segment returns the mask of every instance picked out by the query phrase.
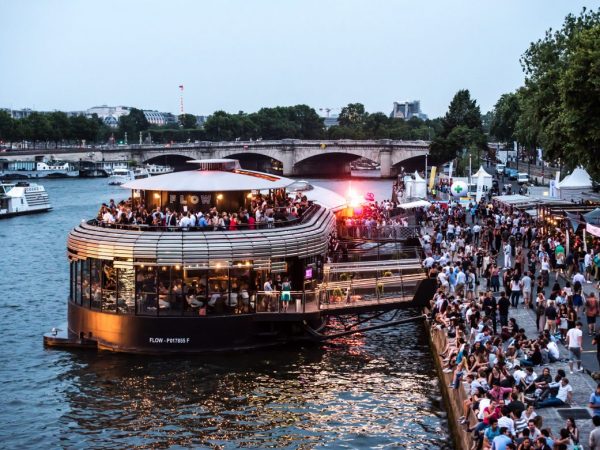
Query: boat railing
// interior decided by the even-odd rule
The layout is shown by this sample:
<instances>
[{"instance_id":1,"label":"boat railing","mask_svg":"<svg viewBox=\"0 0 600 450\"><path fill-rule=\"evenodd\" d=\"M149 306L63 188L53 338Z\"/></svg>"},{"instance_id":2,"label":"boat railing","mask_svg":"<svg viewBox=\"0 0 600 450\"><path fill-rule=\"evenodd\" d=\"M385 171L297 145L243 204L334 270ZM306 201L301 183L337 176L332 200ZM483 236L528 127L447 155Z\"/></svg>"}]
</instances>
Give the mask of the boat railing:
<instances>
[{"instance_id":1,"label":"boat railing","mask_svg":"<svg viewBox=\"0 0 600 450\"><path fill-rule=\"evenodd\" d=\"M409 239L419 237L420 226L404 226L400 224L396 224L375 226L369 226L361 224L357 224L349 226L342 224L338 227L338 237L345 239L359 239L381 241L400 241Z\"/></svg>"},{"instance_id":2,"label":"boat railing","mask_svg":"<svg viewBox=\"0 0 600 450\"><path fill-rule=\"evenodd\" d=\"M176 232L215 232L260 230L287 227L295 225L307 220L320 208L318 205L314 204L308 207L302 215L290 219L282 220L275 220L272 222L258 222L253 224L237 223L235 229L223 229L212 225L204 226L189 226L187 227L164 225L130 224L120 223L111 223L96 219L87 220L87 224L98 227L132 231Z\"/></svg>"},{"instance_id":3,"label":"boat railing","mask_svg":"<svg viewBox=\"0 0 600 450\"><path fill-rule=\"evenodd\" d=\"M401 301L410 301L416 292L419 282L425 278L424 272L419 268L406 274L401 270L393 274L382 276L373 276L366 278L356 278L345 281L326 282L320 285L317 289L301 291L256 291L255 296L255 310L257 314L266 313L276 314L297 313L312 313L325 310L353 307L378 305Z\"/></svg>"}]
</instances>

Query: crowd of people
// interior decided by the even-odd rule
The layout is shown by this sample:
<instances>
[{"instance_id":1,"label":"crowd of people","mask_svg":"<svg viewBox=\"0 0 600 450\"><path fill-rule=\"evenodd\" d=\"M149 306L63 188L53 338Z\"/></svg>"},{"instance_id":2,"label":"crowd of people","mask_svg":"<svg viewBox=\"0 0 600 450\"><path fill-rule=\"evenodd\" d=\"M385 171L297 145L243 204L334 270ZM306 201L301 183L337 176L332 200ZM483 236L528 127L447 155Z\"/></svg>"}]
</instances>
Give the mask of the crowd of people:
<instances>
[{"instance_id":1,"label":"crowd of people","mask_svg":"<svg viewBox=\"0 0 600 450\"><path fill-rule=\"evenodd\" d=\"M579 239L575 239L570 249L566 250L564 230L544 227L525 213L483 200L465 207L453 202L443 206L437 204L423 210L420 215L425 232L422 238L425 255L423 265L431 277L437 279L438 289L432 301L432 332L445 333L447 345L441 353L445 372L452 374L451 389L467 388L468 396L463 405L461 424L473 437L473 449L560 449L575 448L583 442L574 418L569 418L560 430L552 430L544 426L537 410L550 407L568 407L572 401L574 388L569 380L571 373L583 370L581 359L583 333L587 332L600 342L600 334L596 334L595 324L600 308L595 294L586 288L598 279L600 241L596 239L589 248ZM590 447L600 449L600 385L590 396L589 407L593 409L595 429L589 437ZM517 308L530 309L538 331L528 334L511 312ZM569 350L569 373L554 366L561 358L559 347L560 342Z\"/></svg>"},{"instance_id":2,"label":"crowd of people","mask_svg":"<svg viewBox=\"0 0 600 450\"><path fill-rule=\"evenodd\" d=\"M309 205L307 198L299 193L294 196L277 194L269 195L261 193L254 195L248 207L241 207L236 211L223 211L215 206L208 207L204 210L185 207L182 211L169 206L164 208L158 206L150 207L144 204L142 199L135 199L135 203L131 198L116 203L112 199L107 203L103 203L97 215L97 221L103 224L112 225L135 225L172 228L233 231L240 229L273 228L287 221L293 221L300 218Z\"/></svg>"}]
</instances>

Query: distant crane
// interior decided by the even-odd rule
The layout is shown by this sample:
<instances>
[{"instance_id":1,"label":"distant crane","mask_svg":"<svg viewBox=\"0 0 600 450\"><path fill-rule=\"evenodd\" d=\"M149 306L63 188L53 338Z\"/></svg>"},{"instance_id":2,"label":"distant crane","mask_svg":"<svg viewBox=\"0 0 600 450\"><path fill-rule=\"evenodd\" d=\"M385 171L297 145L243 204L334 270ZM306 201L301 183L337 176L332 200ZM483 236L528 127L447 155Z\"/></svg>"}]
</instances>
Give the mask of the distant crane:
<instances>
[{"instance_id":1,"label":"distant crane","mask_svg":"<svg viewBox=\"0 0 600 450\"><path fill-rule=\"evenodd\" d=\"M333 111L341 109L339 108L323 107L325 108L319 108L319 111L323 112L324 111L326 115L326 117L330 117L330 113Z\"/></svg>"}]
</instances>

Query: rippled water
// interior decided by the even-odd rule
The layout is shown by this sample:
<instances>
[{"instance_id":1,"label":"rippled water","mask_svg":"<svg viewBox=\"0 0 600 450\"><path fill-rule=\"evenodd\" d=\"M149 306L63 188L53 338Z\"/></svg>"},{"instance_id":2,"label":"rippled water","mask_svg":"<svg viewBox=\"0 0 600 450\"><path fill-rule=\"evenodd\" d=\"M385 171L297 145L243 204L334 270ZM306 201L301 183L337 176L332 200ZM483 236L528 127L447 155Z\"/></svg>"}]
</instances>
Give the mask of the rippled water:
<instances>
[{"instance_id":1,"label":"rippled water","mask_svg":"<svg viewBox=\"0 0 600 450\"><path fill-rule=\"evenodd\" d=\"M44 350L41 335L52 327L65 323L68 276L65 243L67 233L79 220L93 216L99 204L108 198L122 198L123 190L108 186L105 179L87 180L43 180L55 209L50 213L0 220L0 329L2 340L0 347L0 448L151 448L184 447L207 448L445 448L449 440L445 416L438 397L439 389L421 324L409 324L393 329L373 331L366 336L340 340L322 347L291 347L268 351L223 354L219 356L143 357L100 352ZM353 182L353 188L373 192L380 198L387 197L391 183L383 181ZM348 182L326 180L322 184L344 193ZM406 317L417 311L404 311Z\"/></svg>"}]
</instances>

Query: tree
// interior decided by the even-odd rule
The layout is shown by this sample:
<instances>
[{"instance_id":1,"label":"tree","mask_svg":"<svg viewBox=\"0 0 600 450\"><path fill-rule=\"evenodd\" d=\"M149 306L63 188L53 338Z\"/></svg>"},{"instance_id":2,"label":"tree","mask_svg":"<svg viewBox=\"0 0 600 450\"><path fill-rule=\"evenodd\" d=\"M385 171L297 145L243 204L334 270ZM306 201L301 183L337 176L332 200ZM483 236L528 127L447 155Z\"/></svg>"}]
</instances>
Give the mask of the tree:
<instances>
[{"instance_id":1,"label":"tree","mask_svg":"<svg viewBox=\"0 0 600 450\"><path fill-rule=\"evenodd\" d=\"M185 113L187 114L182 114L178 116L180 126L185 129L191 129L196 128L197 124L197 120L196 118L193 114L189 114Z\"/></svg>"},{"instance_id":2,"label":"tree","mask_svg":"<svg viewBox=\"0 0 600 450\"><path fill-rule=\"evenodd\" d=\"M441 121L442 128L440 134L433 139L430 148L431 157L435 163L443 163L451 160L455 158L462 152L466 150L483 151L487 150L487 139L482 129L481 115L479 106L470 98L470 94L468 90L460 90L455 95L449 106L448 112Z\"/></svg>"},{"instance_id":3,"label":"tree","mask_svg":"<svg viewBox=\"0 0 600 450\"><path fill-rule=\"evenodd\" d=\"M584 8L578 18L570 14L565 19L562 29L556 31L548 30L543 38L531 44L520 60L526 77L523 93L523 118L517 126L520 135L537 137L544 150L546 160L562 160L569 168L584 163L593 174L600 175L600 171L598 155L600 150L600 136L598 129L600 96L598 66L598 57L600 17L600 9L594 12L589 12Z\"/></svg>"},{"instance_id":4,"label":"tree","mask_svg":"<svg viewBox=\"0 0 600 450\"><path fill-rule=\"evenodd\" d=\"M490 125L490 134L500 141L503 142L511 142L516 140L516 132L517 122L521 113L520 99L517 93L509 93L502 95L495 105L493 113L493 118Z\"/></svg>"},{"instance_id":5,"label":"tree","mask_svg":"<svg viewBox=\"0 0 600 450\"><path fill-rule=\"evenodd\" d=\"M63 112L57 112L59 111L48 114L48 118L52 131L52 135L51 139L56 142L67 139L71 137L70 122L68 116Z\"/></svg>"},{"instance_id":6,"label":"tree","mask_svg":"<svg viewBox=\"0 0 600 450\"><path fill-rule=\"evenodd\" d=\"M343 127L358 128L362 127L364 123L366 116L365 108L363 104L359 103L352 103L342 108L338 119L339 125Z\"/></svg>"},{"instance_id":7,"label":"tree","mask_svg":"<svg viewBox=\"0 0 600 450\"><path fill-rule=\"evenodd\" d=\"M568 56L569 62L559 84L559 90L563 107L563 122L570 144L569 149L579 164L583 164L593 173L600 175L600 121L600 25L596 24L593 28L583 30L576 35L569 44Z\"/></svg>"},{"instance_id":8,"label":"tree","mask_svg":"<svg viewBox=\"0 0 600 450\"><path fill-rule=\"evenodd\" d=\"M15 140L16 133L14 121L11 116L7 111L0 110L0 142L11 142Z\"/></svg>"},{"instance_id":9,"label":"tree","mask_svg":"<svg viewBox=\"0 0 600 450\"><path fill-rule=\"evenodd\" d=\"M35 141L47 141L51 139L53 134L49 119L46 115L36 112L32 112L27 118L22 120L26 122L28 126L26 138Z\"/></svg>"},{"instance_id":10,"label":"tree","mask_svg":"<svg viewBox=\"0 0 600 450\"><path fill-rule=\"evenodd\" d=\"M124 115L119 118L119 128L122 133L128 133L128 137L133 140L138 135L140 131L144 131L148 129L150 125L144 114L142 110L132 107L128 115Z\"/></svg>"}]
</instances>

